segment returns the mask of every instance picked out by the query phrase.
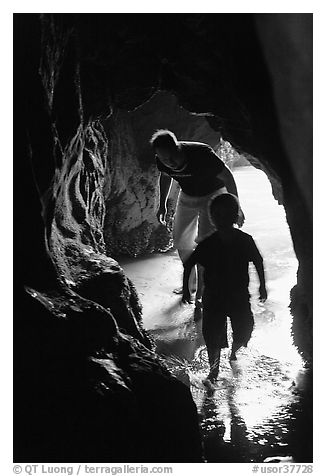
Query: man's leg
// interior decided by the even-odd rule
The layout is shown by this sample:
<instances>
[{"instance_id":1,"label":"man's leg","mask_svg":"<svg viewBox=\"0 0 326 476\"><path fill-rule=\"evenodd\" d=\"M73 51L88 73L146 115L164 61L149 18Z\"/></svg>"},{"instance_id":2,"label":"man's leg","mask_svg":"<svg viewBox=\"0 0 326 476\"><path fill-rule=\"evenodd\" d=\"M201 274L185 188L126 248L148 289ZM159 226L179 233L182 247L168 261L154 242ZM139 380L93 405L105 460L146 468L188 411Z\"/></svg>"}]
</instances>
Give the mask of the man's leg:
<instances>
[{"instance_id":1,"label":"man's leg","mask_svg":"<svg viewBox=\"0 0 326 476\"><path fill-rule=\"evenodd\" d=\"M201 265L197 265L197 287L195 301L196 307L200 308L202 307L202 303L203 285L204 285L203 280L203 274L204 270L202 266Z\"/></svg>"},{"instance_id":2,"label":"man's leg","mask_svg":"<svg viewBox=\"0 0 326 476\"><path fill-rule=\"evenodd\" d=\"M196 292L197 286L197 266L194 266L191 272L189 279L189 289L192 294ZM192 251L181 249L177 249L181 261L184 263L190 255Z\"/></svg>"},{"instance_id":3,"label":"man's leg","mask_svg":"<svg viewBox=\"0 0 326 476\"><path fill-rule=\"evenodd\" d=\"M195 240L197 244L210 235L216 231L216 229L212 223L210 219L209 212L209 207L211 202L216 196L227 192L227 188L223 187L209 195L201 198L200 207L198 217L198 232L197 236ZM198 266L197 275L198 282L196 296L196 301L197 305L200 305L202 297L203 289L203 268L200 266Z\"/></svg>"},{"instance_id":4,"label":"man's leg","mask_svg":"<svg viewBox=\"0 0 326 476\"><path fill-rule=\"evenodd\" d=\"M185 196L181 191L177 205L173 228L173 237L174 245L178 252L181 261L184 263L192 253L196 246L195 238L197 234L198 220L198 209L196 206L196 198ZM196 267L194 267L189 279L189 288L191 292L195 292L197 285L197 274Z\"/></svg>"}]
</instances>

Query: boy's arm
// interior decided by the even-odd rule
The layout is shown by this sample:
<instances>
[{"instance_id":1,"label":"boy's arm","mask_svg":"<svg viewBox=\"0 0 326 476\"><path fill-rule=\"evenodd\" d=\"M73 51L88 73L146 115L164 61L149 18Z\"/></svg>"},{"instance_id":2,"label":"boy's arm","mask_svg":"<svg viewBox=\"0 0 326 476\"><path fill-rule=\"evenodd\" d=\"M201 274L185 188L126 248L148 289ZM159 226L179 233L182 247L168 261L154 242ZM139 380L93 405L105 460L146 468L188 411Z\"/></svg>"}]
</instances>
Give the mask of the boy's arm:
<instances>
[{"instance_id":1,"label":"boy's arm","mask_svg":"<svg viewBox=\"0 0 326 476\"><path fill-rule=\"evenodd\" d=\"M185 303L191 303L191 295L189 289L189 279L192 269L195 265L196 264L195 253L193 252L190 256L185 262L184 264L183 281L183 285L182 302Z\"/></svg>"},{"instance_id":2,"label":"boy's arm","mask_svg":"<svg viewBox=\"0 0 326 476\"><path fill-rule=\"evenodd\" d=\"M261 302L262 302L266 301L267 297L267 293L265 279L265 275L263 263L263 259L258 250L257 251L253 260L253 263L257 271L260 283L259 292L259 298Z\"/></svg>"},{"instance_id":3,"label":"boy's arm","mask_svg":"<svg viewBox=\"0 0 326 476\"><path fill-rule=\"evenodd\" d=\"M253 238L249 235L250 236L249 241L249 246L251 249L250 253L251 257L250 261L252 261L256 269L259 279L260 283L259 292L259 298L261 302L262 302L266 301L267 297L267 293L265 279L265 274L264 270L263 259L259 251Z\"/></svg>"}]
</instances>

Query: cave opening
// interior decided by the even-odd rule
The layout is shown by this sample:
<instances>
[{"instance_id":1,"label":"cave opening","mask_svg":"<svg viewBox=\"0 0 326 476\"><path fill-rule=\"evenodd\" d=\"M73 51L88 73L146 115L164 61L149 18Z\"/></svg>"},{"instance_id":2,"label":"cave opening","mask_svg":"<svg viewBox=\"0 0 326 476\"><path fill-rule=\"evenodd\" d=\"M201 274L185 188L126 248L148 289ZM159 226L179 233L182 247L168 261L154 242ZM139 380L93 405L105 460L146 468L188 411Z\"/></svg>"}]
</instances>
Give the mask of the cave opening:
<instances>
[{"instance_id":1,"label":"cave opening","mask_svg":"<svg viewBox=\"0 0 326 476\"><path fill-rule=\"evenodd\" d=\"M296 284L296 276L298 263L294 250L283 206L278 204L273 196L270 183L264 172L252 166L247 161L246 165L240 165L233 168L233 172L237 182L240 196L246 218L242 229L253 235L264 258L264 264L268 283L269 297L264 310L257 300L257 292L258 282L255 270L250 265L250 275L251 279L250 290L251 294L256 296L254 307L258 315L266 317L267 321L274 322L276 314L287 321L276 325L278 335L277 339L270 339L269 330L259 344L261 350L265 345L269 352L286 360L297 354L292 344L291 329L291 314L289 310L291 288ZM180 285L183 267L175 250L172 245L169 251L142 255L137 258L120 257L119 262L136 286L142 302L144 323L146 328L155 331L183 324L184 318L179 319L174 315L176 298L173 294L173 289ZM273 345L274 340L278 341L278 347ZM171 307L171 315L168 317L168 311ZM286 346L280 345L281 340Z\"/></svg>"},{"instance_id":2,"label":"cave opening","mask_svg":"<svg viewBox=\"0 0 326 476\"><path fill-rule=\"evenodd\" d=\"M151 330L157 325L164 327L164 322L151 322L150 314L157 314L160 304L155 305L155 295L151 291L150 282L146 282L145 276L151 275L153 282L163 276L158 263L167 256L167 273L180 265L172 243L171 229L176 202L180 187L174 181L170 196L171 215L167 233L158 223L156 215L158 204L158 172L156 168L154 155L149 145L149 139L155 130L161 128L168 128L174 132L180 140L193 140L207 143L213 147L224 162L233 172L239 191L239 196L246 218L243 230L253 235L264 258L267 278L270 283L270 302L277 306L281 304L285 309L289 306L291 289L296 283L296 276L298 265L284 209L282 205L282 187L279 179L274 175L256 158L238 151L218 133L210 127L206 114L191 113L179 105L177 96L167 91L159 91L143 104L132 111L117 111L107 126L111 128L109 134L112 143L111 158L108 169L109 180L104 183L104 194L106 198L107 215L111 217L104 227L104 235L108 249L108 254L114 257L130 274L139 292L144 308L144 323ZM177 287L181 282L181 267L173 276L169 276L171 286ZM151 235L156 234L160 236L166 234L157 244L151 242ZM251 270L253 281L251 288L257 285L255 272ZM114 166L119 171L112 173ZM129 140L122 140L124 134ZM138 232L143 226L143 234ZM129 242L125 239L129 233Z\"/></svg>"}]
</instances>

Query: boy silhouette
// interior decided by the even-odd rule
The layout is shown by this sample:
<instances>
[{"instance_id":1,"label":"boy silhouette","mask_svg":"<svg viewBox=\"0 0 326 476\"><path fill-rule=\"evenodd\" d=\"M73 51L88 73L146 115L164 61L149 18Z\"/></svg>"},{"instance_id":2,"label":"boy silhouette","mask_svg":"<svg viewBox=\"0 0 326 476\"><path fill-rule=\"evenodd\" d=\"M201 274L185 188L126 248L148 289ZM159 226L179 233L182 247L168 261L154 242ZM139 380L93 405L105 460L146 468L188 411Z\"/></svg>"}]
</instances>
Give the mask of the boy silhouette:
<instances>
[{"instance_id":1,"label":"boy silhouette","mask_svg":"<svg viewBox=\"0 0 326 476\"><path fill-rule=\"evenodd\" d=\"M233 335L233 342L230 356L230 360L236 360L236 352L242 346L246 346L252 334L254 322L250 304L248 263L252 262L256 268L260 282L259 293L260 300L264 302L267 298L263 260L251 235L243 232L233 226L237 222L240 209L237 197L232 194L224 193L214 198L209 207L211 220L217 230L200 243L184 264L183 287L183 293L182 302L187 303L192 303L188 283L190 274L193 267L197 264L203 265L204 271L203 313L202 331L208 354L210 369L208 380L212 381L218 377L221 348L228 347L227 336L227 316L230 317Z\"/></svg>"}]
</instances>

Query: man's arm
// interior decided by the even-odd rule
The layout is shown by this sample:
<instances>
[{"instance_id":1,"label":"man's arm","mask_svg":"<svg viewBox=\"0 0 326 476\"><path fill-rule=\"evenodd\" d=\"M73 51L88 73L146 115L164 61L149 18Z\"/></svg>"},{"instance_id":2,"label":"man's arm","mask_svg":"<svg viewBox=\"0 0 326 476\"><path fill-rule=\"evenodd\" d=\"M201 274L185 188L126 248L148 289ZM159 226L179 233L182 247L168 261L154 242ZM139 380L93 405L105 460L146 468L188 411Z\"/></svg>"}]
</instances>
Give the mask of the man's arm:
<instances>
[{"instance_id":1,"label":"man's arm","mask_svg":"<svg viewBox=\"0 0 326 476\"><path fill-rule=\"evenodd\" d=\"M159 181L160 197L160 201L159 208L157 214L157 218L160 223L164 225L166 225L167 202L167 201L170 191L172 183L172 178L168 175L162 172L160 174Z\"/></svg>"},{"instance_id":2,"label":"man's arm","mask_svg":"<svg viewBox=\"0 0 326 476\"><path fill-rule=\"evenodd\" d=\"M227 166L225 163L222 171L218 174L218 179L219 177L223 181L228 192L238 197L238 192L234 177L231 171Z\"/></svg>"},{"instance_id":3,"label":"man's arm","mask_svg":"<svg viewBox=\"0 0 326 476\"><path fill-rule=\"evenodd\" d=\"M238 196L238 192L235 180L233 175L230 169L224 164L223 170L216 176L223 181L228 192L234 195L239 198ZM240 205L240 208L238 222L239 227L241 227L245 221L245 217Z\"/></svg>"}]
</instances>

